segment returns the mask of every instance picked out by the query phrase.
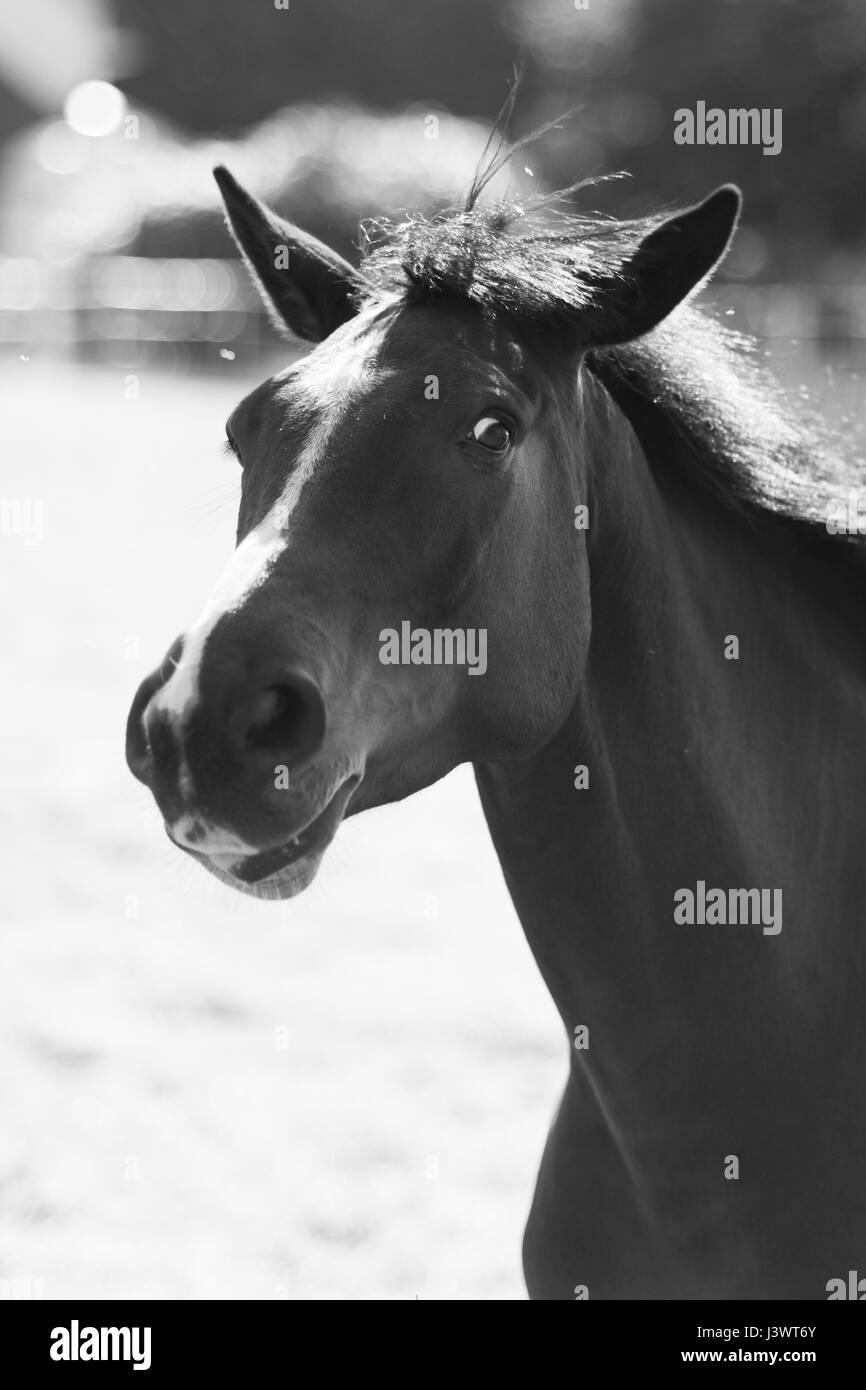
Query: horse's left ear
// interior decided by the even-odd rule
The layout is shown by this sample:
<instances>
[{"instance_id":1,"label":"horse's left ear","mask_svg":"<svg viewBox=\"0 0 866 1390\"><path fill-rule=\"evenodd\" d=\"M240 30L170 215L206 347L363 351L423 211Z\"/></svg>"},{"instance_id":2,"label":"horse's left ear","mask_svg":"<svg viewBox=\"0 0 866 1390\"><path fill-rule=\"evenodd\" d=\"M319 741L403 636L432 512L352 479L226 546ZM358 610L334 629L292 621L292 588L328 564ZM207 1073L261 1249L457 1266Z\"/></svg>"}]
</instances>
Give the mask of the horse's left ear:
<instances>
[{"instance_id":1,"label":"horse's left ear","mask_svg":"<svg viewBox=\"0 0 866 1390\"><path fill-rule=\"evenodd\" d=\"M355 272L350 264L319 240L277 216L243 189L226 169L221 166L214 169L214 176L222 194L232 232L267 308L278 329L287 327L294 335L319 342L355 314L352 293L356 286Z\"/></svg>"},{"instance_id":2,"label":"horse's left ear","mask_svg":"<svg viewBox=\"0 0 866 1390\"><path fill-rule=\"evenodd\" d=\"M723 185L699 204L675 216L654 229L641 243L622 269L622 278L604 285L596 300L596 308L588 311L587 329L592 334L593 346L612 346L630 341L654 329L682 302L705 282L726 254L740 214L742 199L739 189L733 185Z\"/></svg>"}]
</instances>

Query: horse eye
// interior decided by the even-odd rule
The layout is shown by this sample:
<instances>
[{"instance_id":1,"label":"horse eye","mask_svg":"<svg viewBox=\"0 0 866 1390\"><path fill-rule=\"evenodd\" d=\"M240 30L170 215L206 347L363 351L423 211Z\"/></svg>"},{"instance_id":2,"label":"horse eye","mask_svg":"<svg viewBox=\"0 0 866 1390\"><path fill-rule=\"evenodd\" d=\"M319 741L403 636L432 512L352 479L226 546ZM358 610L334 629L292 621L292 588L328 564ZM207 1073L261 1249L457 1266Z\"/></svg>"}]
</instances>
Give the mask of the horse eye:
<instances>
[{"instance_id":1,"label":"horse eye","mask_svg":"<svg viewBox=\"0 0 866 1390\"><path fill-rule=\"evenodd\" d=\"M508 449L512 441L512 434L510 429L502 420L495 416L483 416L475 423L469 433L468 438L491 453L502 454Z\"/></svg>"}]
</instances>

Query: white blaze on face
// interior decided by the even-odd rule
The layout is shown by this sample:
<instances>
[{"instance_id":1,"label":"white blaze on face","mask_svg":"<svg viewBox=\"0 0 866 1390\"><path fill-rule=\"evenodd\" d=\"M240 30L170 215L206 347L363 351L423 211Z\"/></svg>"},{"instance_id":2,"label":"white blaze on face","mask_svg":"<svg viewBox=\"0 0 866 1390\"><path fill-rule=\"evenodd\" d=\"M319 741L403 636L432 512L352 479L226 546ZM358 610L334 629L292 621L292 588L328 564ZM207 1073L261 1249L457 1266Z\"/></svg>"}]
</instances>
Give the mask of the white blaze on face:
<instances>
[{"instance_id":1,"label":"white blaze on face","mask_svg":"<svg viewBox=\"0 0 866 1390\"><path fill-rule=\"evenodd\" d=\"M201 613L186 634L181 658L169 680L153 698L152 709L173 718L178 726L183 722L186 712L198 697L199 673L206 643L220 619L239 610L250 596L264 581L290 540L292 518L305 483L313 472L344 408L333 389L339 380L344 382L348 363L327 361L304 373L304 386L314 385L318 396L324 398L327 407L308 437L282 493L266 516L241 542L210 595Z\"/></svg>"},{"instance_id":2,"label":"white blaze on face","mask_svg":"<svg viewBox=\"0 0 866 1390\"><path fill-rule=\"evenodd\" d=\"M199 616L186 633L180 660L169 678L153 698L152 705L155 713L166 714L179 725L189 705L199 697L199 673L206 643L218 621L228 613L234 613L261 583L285 545L285 537L278 529L275 505L267 515L240 544L218 580Z\"/></svg>"},{"instance_id":3,"label":"white blaze on face","mask_svg":"<svg viewBox=\"0 0 866 1390\"><path fill-rule=\"evenodd\" d=\"M352 389L366 373L370 352L360 321L355 321L359 336L340 343L327 341L305 359L300 369L290 369L285 379L293 378L322 403L322 413L295 463L282 493L264 519L240 542L199 616L185 635L181 657L168 681L154 696L150 706L155 713L168 716L178 733L182 752L178 787L185 802L194 803L194 789L183 746L182 727L200 695L200 672L206 645L216 625L226 615L237 612L266 579L291 541L292 521L304 486L312 474L351 397ZM194 813L180 816L171 828L171 835L180 843L217 859L227 854L235 863L241 856L257 852L227 830L201 821ZM192 822L205 830L204 838L187 836Z\"/></svg>"},{"instance_id":4,"label":"white blaze on face","mask_svg":"<svg viewBox=\"0 0 866 1390\"><path fill-rule=\"evenodd\" d=\"M170 678L154 697L152 704L154 711L168 715L179 724L188 708L198 698L198 683L201 663L206 643L213 629L222 617L237 610L264 579L270 567L284 548L285 536L280 533L276 520L276 506L238 547L207 601L203 610L185 636L181 658Z\"/></svg>"},{"instance_id":5,"label":"white blaze on face","mask_svg":"<svg viewBox=\"0 0 866 1390\"><path fill-rule=\"evenodd\" d=\"M155 713L168 716L177 731L181 750L178 784L179 793L186 804L194 806L195 793L182 735L183 724L199 698L200 671L206 645L215 627L223 617L239 610L253 593L261 586L289 542L291 516L297 504L306 476L303 464L313 441L310 441L282 495L261 522L248 534L235 551L198 617L186 634L180 660L170 678L152 699L151 707ZM205 823L205 836L194 839L188 836L188 829L195 816L182 815L170 826L170 833L177 842L209 856L230 853L232 863L256 851L226 829Z\"/></svg>"}]
</instances>

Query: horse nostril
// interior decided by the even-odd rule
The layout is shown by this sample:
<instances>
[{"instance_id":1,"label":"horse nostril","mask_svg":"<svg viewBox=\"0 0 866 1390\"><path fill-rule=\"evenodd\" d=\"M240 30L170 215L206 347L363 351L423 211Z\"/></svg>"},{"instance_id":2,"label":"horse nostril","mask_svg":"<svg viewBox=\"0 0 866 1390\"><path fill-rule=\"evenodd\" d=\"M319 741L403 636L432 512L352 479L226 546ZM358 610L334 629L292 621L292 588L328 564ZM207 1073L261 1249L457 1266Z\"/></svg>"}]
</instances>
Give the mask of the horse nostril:
<instances>
[{"instance_id":1,"label":"horse nostril","mask_svg":"<svg viewBox=\"0 0 866 1390\"><path fill-rule=\"evenodd\" d=\"M317 687L310 679L297 673L260 691L246 701L236 713L233 721L236 738L245 752L261 752L295 767L312 757L322 745L325 728L324 703Z\"/></svg>"},{"instance_id":2,"label":"horse nostril","mask_svg":"<svg viewBox=\"0 0 866 1390\"><path fill-rule=\"evenodd\" d=\"M284 740L292 739L296 727L303 719L305 712L304 700L298 692L283 686L273 686L261 692L250 703L248 709L249 724L247 730L247 742L253 746L268 748Z\"/></svg>"}]
</instances>

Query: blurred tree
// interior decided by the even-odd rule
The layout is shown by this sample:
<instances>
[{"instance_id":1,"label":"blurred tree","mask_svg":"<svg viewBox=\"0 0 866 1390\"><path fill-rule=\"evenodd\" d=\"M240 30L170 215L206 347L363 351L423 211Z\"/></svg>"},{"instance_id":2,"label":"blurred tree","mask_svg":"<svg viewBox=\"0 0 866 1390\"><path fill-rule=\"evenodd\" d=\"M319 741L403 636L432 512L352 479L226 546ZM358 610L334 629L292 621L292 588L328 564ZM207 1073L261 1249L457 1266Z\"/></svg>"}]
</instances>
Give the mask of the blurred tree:
<instances>
[{"instance_id":1,"label":"blurred tree","mask_svg":"<svg viewBox=\"0 0 866 1390\"><path fill-rule=\"evenodd\" d=\"M698 5L692 0L588 0L586 9L568 0L513 0L513 27L539 64L535 82L545 96L534 104L533 119L551 116L578 100L582 112L543 142L537 162L547 178L561 185L585 174L624 169L636 176L633 184L600 191L596 200L621 212L642 211L662 200L693 200L723 180L739 182L746 195L746 219L727 273L737 279L788 277L805 280L818 274L843 279L863 269L866 232L866 5L860 0L724 0ZM673 138L675 110L695 107L700 99L709 107L782 109L782 152L765 157L760 147L731 145L676 145Z\"/></svg>"},{"instance_id":2,"label":"blurred tree","mask_svg":"<svg viewBox=\"0 0 866 1390\"><path fill-rule=\"evenodd\" d=\"M131 98L160 110L191 132L236 134L288 104L354 102L391 110L428 102L459 115L493 117L504 97L514 59L522 49L530 58L514 124L517 135L579 103L581 111L520 158L545 182L562 185L586 175L628 170L634 181L599 187L587 196L594 205L628 215L669 202L692 201L723 180L738 181L746 195L746 218L725 272L731 279L820 278L851 282L862 267L866 234L866 2L860 0L721 0L699 5L692 0L445 0L363 0L262 0L113 0L119 20L139 35L143 57L138 73L124 84ZM718 107L782 109L781 153L769 157L757 146L674 144L674 112L702 101Z\"/></svg>"},{"instance_id":3,"label":"blurred tree","mask_svg":"<svg viewBox=\"0 0 866 1390\"><path fill-rule=\"evenodd\" d=\"M502 23L502 0L362 0L289 0L285 9L270 0L114 0L119 19L143 36L145 60L138 74L125 86L130 95L155 107L192 131L234 133L291 103L348 98L383 108L398 108L430 98L460 114L490 116L503 101L515 53L514 40Z\"/></svg>"}]
</instances>

